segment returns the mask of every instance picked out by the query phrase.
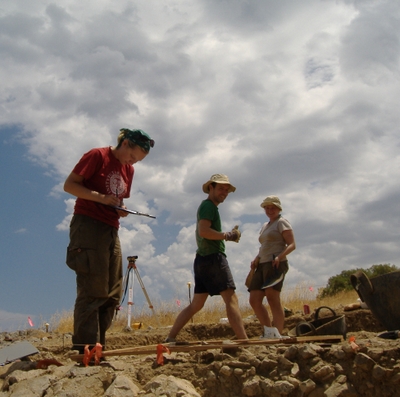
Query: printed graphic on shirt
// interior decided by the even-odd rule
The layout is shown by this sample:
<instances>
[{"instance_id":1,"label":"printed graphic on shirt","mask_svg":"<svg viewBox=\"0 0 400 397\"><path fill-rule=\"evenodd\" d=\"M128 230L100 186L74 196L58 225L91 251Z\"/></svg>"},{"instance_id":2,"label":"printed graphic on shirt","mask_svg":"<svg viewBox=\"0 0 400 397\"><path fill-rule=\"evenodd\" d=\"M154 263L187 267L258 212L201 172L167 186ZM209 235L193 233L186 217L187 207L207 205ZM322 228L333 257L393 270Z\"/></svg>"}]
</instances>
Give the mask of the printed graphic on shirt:
<instances>
[{"instance_id":1,"label":"printed graphic on shirt","mask_svg":"<svg viewBox=\"0 0 400 397\"><path fill-rule=\"evenodd\" d=\"M123 197L125 193L126 189L126 185L121 176L119 172L113 171L107 176L106 183L107 191L110 191L109 192L117 197Z\"/></svg>"}]
</instances>

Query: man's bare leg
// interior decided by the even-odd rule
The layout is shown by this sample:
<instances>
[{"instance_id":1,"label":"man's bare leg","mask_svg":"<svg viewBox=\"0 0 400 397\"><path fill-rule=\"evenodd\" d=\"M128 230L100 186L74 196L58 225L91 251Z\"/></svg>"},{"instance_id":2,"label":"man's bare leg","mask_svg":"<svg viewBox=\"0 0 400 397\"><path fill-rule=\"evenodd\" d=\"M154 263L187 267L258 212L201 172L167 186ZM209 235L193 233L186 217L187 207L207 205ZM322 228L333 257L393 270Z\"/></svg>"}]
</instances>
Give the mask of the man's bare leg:
<instances>
[{"instance_id":1,"label":"man's bare leg","mask_svg":"<svg viewBox=\"0 0 400 397\"><path fill-rule=\"evenodd\" d=\"M200 294L195 294L191 303L180 312L175 321L168 335L168 339L175 339L180 331L186 324L196 313L202 309L209 295L208 293L204 293Z\"/></svg>"},{"instance_id":2,"label":"man's bare leg","mask_svg":"<svg viewBox=\"0 0 400 397\"><path fill-rule=\"evenodd\" d=\"M238 299L236 294L233 289L228 289L219 293L225 302L227 315L229 322L235 334L238 339L248 339L244 326L242 318L240 313Z\"/></svg>"}]
</instances>

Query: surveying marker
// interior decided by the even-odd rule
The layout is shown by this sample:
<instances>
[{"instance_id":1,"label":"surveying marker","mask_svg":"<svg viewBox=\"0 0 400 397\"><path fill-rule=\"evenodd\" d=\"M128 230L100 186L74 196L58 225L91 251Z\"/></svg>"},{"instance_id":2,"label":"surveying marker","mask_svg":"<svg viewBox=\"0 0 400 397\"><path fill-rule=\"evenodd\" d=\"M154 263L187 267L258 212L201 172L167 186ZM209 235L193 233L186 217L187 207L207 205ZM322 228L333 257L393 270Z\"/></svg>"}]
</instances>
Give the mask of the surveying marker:
<instances>
[{"instance_id":1,"label":"surveying marker","mask_svg":"<svg viewBox=\"0 0 400 397\"><path fill-rule=\"evenodd\" d=\"M138 256L127 256L128 264L127 275L128 285L132 287L128 289L128 322L127 329L130 330L131 318L131 313L133 302L133 294L134 276L135 274L143 291L145 297L148 303L150 309L151 309L159 327L160 327L160 323L145 287L140 275L138 269L136 265L136 261L138 258ZM132 273L132 269L134 270L134 274Z\"/></svg>"},{"instance_id":2,"label":"surveying marker","mask_svg":"<svg viewBox=\"0 0 400 397\"><path fill-rule=\"evenodd\" d=\"M192 303L191 294L191 282L189 282L187 283L188 287L189 301L190 305ZM192 316L191 321L192 325L194 323L194 319Z\"/></svg>"}]
</instances>

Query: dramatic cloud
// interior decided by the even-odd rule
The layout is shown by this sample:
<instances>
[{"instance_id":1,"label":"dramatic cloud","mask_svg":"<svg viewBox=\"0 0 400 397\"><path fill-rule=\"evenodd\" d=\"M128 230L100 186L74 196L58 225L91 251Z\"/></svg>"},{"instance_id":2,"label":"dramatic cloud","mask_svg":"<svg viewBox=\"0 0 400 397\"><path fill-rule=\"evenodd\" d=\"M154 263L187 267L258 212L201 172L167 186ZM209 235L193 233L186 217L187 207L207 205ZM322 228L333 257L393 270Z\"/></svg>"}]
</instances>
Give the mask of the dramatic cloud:
<instances>
[{"instance_id":1,"label":"dramatic cloud","mask_svg":"<svg viewBox=\"0 0 400 397\"><path fill-rule=\"evenodd\" d=\"M392 1L245 1L218 2L203 0L194 1L98 2L51 1L33 2L17 0L3 5L0 11L0 117L2 129L14 128L30 162L38 166L35 171L52 177L51 200L65 202L66 213L45 219L49 233L66 236L74 201L62 191L63 181L83 153L93 147L115 144L119 127L138 127L148 132L156 141L155 147L144 161L138 164L128 207L158 216L156 220L131 216L122 221L121 238L125 255L139 254L138 266L155 299L171 299L186 293L195 251L194 228L197 207L205 196L200 187L214 173L226 173L237 188L220 207L224 229L239 224L243 232L241 243L227 243L228 258L240 291L246 299L244 281L249 265L258 248L258 231L266 219L259 204L267 194L279 194L284 208L283 214L293 224L298 249L290 255L291 268L284 287L290 289L302 282L318 287L326 285L328 278L348 269L383 263L399 264L399 170L400 118L397 103L399 92L400 5ZM25 228L21 225L13 229L21 233Z\"/></svg>"}]
</instances>

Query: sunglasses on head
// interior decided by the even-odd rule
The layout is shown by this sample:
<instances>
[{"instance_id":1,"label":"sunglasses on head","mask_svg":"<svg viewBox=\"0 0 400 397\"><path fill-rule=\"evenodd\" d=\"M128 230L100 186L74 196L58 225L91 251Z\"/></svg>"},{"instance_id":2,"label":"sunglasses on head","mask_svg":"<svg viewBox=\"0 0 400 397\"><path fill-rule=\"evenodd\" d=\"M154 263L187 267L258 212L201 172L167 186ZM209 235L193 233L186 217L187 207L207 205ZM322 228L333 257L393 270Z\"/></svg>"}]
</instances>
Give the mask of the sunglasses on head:
<instances>
[{"instance_id":1,"label":"sunglasses on head","mask_svg":"<svg viewBox=\"0 0 400 397\"><path fill-rule=\"evenodd\" d=\"M150 147L154 147L154 139L150 139L143 135L138 135L140 136L135 136L134 140L136 141L145 142L143 143L149 142Z\"/></svg>"},{"instance_id":2,"label":"sunglasses on head","mask_svg":"<svg viewBox=\"0 0 400 397\"><path fill-rule=\"evenodd\" d=\"M152 139L148 139L147 137L143 136L138 136L140 137L136 137L135 140L143 142L149 142L150 147L153 148L155 143L156 142Z\"/></svg>"},{"instance_id":3,"label":"sunglasses on head","mask_svg":"<svg viewBox=\"0 0 400 397\"><path fill-rule=\"evenodd\" d=\"M125 137L130 140L134 142L137 141L135 142L149 143L150 147L153 148L155 143L156 142L145 135L144 136L140 130L136 130L132 131L128 129L122 129L119 131L123 131L125 133Z\"/></svg>"}]
</instances>

